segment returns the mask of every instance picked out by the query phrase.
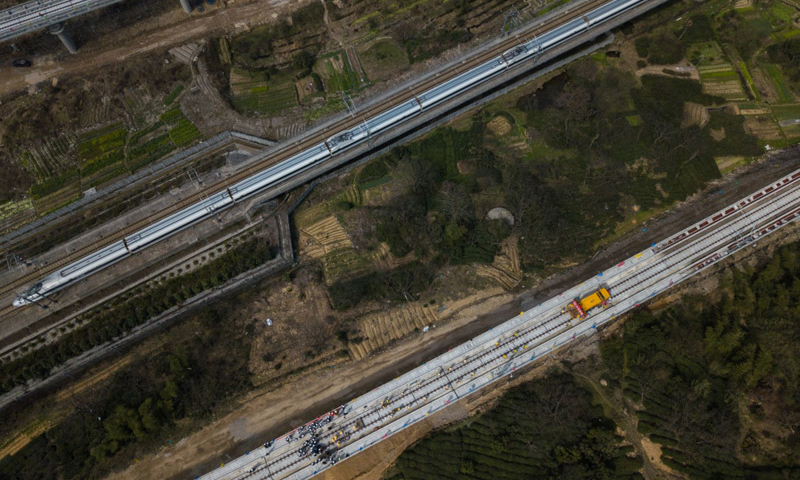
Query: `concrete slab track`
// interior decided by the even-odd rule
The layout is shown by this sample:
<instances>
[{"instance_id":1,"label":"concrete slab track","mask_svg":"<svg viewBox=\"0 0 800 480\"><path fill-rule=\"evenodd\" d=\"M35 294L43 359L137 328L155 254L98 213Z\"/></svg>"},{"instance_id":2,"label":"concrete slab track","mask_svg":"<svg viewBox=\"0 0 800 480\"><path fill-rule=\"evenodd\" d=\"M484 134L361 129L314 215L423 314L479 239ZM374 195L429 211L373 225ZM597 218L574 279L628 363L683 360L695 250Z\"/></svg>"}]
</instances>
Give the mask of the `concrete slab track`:
<instances>
[{"instance_id":1,"label":"concrete slab track","mask_svg":"<svg viewBox=\"0 0 800 480\"><path fill-rule=\"evenodd\" d=\"M737 251L743 249L800 217L800 169L743 198L701 221L610 267L585 281L393 380L242 456L203 476L202 480L257 479L307 479L345 458L358 453L431 414L505 377L577 339L594 334L597 328ZM573 319L564 308L574 299L596 291L601 286L608 287L612 299L606 307L592 310L585 319ZM313 454L313 445L319 445L320 455Z\"/></svg>"}]
</instances>

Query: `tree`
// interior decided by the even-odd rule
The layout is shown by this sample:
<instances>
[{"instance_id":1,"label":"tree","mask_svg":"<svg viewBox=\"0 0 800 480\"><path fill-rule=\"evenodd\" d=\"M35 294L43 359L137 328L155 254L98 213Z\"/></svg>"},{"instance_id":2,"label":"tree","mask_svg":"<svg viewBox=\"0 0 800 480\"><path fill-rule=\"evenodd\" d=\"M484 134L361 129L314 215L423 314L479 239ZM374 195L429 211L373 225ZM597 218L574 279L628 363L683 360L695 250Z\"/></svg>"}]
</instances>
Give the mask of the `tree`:
<instances>
[{"instance_id":1,"label":"tree","mask_svg":"<svg viewBox=\"0 0 800 480\"><path fill-rule=\"evenodd\" d=\"M141 418L141 422L143 426L148 432L152 432L158 429L160 425L159 417L159 413L155 404L152 398L148 397L138 408L138 412Z\"/></svg>"},{"instance_id":2,"label":"tree","mask_svg":"<svg viewBox=\"0 0 800 480\"><path fill-rule=\"evenodd\" d=\"M171 412L174 408L174 402L178 397L179 393L179 389L177 384L172 380L168 380L163 388L160 393L161 403L166 411Z\"/></svg>"},{"instance_id":3,"label":"tree","mask_svg":"<svg viewBox=\"0 0 800 480\"><path fill-rule=\"evenodd\" d=\"M122 405L117 405L113 413L102 422L107 432L106 438L110 440L124 441L143 437L145 433L137 412Z\"/></svg>"},{"instance_id":4,"label":"tree","mask_svg":"<svg viewBox=\"0 0 800 480\"><path fill-rule=\"evenodd\" d=\"M447 220L462 225L471 224L475 218L472 198L466 190L463 185L450 182L445 182L438 197L439 203L438 210L444 215Z\"/></svg>"},{"instance_id":5,"label":"tree","mask_svg":"<svg viewBox=\"0 0 800 480\"><path fill-rule=\"evenodd\" d=\"M295 55L292 60L292 66L299 71L298 77L302 77L306 76L310 73L313 66L316 61L316 56L311 52L307 50L303 50Z\"/></svg>"}]
</instances>

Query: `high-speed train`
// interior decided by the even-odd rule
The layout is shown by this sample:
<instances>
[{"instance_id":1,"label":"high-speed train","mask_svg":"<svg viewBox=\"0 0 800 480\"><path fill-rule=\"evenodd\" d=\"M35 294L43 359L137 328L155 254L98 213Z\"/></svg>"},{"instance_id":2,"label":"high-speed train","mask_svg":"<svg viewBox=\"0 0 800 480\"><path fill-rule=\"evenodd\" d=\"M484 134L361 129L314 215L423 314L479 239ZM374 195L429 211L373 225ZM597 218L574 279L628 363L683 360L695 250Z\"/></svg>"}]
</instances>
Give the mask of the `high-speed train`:
<instances>
[{"instance_id":1,"label":"high-speed train","mask_svg":"<svg viewBox=\"0 0 800 480\"><path fill-rule=\"evenodd\" d=\"M501 55L469 70L351 128L340 132L318 144L231 186L187 208L169 216L49 275L16 298L13 305L21 306L38 300L65 287L75 281L92 274L130 255L212 215L216 212L258 193L316 165L335 155L403 122L425 110L454 97L507 69L558 45L594 26L649 0L612 0L600 7L506 51Z\"/></svg>"}]
</instances>

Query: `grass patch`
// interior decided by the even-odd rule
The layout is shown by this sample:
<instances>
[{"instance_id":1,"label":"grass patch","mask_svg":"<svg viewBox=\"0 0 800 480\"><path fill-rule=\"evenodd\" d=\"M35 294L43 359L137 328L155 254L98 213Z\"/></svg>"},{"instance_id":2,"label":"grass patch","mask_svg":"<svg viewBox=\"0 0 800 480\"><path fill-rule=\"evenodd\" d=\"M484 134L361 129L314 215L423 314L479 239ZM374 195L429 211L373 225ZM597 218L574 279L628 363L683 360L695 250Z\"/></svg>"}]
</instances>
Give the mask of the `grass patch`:
<instances>
[{"instance_id":1,"label":"grass patch","mask_svg":"<svg viewBox=\"0 0 800 480\"><path fill-rule=\"evenodd\" d=\"M796 10L787 5L777 1L770 3L769 12L772 17L777 19L788 24L791 24L792 18L796 13Z\"/></svg>"},{"instance_id":2,"label":"grass patch","mask_svg":"<svg viewBox=\"0 0 800 480\"><path fill-rule=\"evenodd\" d=\"M0 220L4 219L22 211L24 211L33 208L33 201L29 198L18 201L10 201L0 204Z\"/></svg>"},{"instance_id":3,"label":"grass patch","mask_svg":"<svg viewBox=\"0 0 800 480\"><path fill-rule=\"evenodd\" d=\"M716 41L706 41L693 44L687 49L687 57L697 68L716 65L727 62L726 61L724 53L719 45Z\"/></svg>"},{"instance_id":4,"label":"grass patch","mask_svg":"<svg viewBox=\"0 0 800 480\"><path fill-rule=\"evenodd\" d=\"M774 85L778 94L780 101L786 103L794 101L794 97L790 90L782 73L775 64L766 64L764 68L767 74Z\"/></svg>"},{"instance_id":5,"label":"grass patch","mask_svg":"<svg viewBox=\"0 0 800 480\"><path fill-rule=\"evenodd\" d=\"M722 157L716 157L715 161L720 172L723 175L733 171L741 166L747 164L747 158L743 156L726 156Z\"/></svg>"},{"instance_id":6,"label":"grass patch","mask_svg":"<svg viewBox=\"0 0 800 480\"><path fill-rule=\"evenodd\" d=\"M773 106L772 111L775 117L778 121L800 119L800 104L796 104L792 105L787 105Z\"/></svg>"},{"instance_id":7,"label":"grass patch","mask_svg":"<svg viewBox=\"0 0 800 480\"><path fill-rule=\"evenodd\" d=\"M567 4L570 0L554 0L540 10L535 13L535 17L542 16L551 11L563 5Z\"/></svg>"},{"instance_id":8,"label":"grass patch","mask_svg":"<svg viewBox=\"0 0 800 480\"><path fill-rule=\"evenodd\" d=\"M268 78L263 72L255 71L249 71L233 68L231 72L230 80L232 95L232 104L237 111L250 114L266 114L275 113L298 105L298 99L293 77L290 73L283 73L274 75Z\"/></svg>"},{"instance_id":9,"label":"grass patch","mask_svg":"<svg viewBox=\"0 0 800 480\"><path fill-rule=\"evenodd\" d=\"M394 40L390 38L385 38L377 41L368 48L358 53L362 65L368 77L374 80L389 78L408 68L409 62L406 51Z\"/></svg>"},{"instance_id":10,"label":"grass patch","mask_svg":"<svg viewBox=\"0 0 800 480\"><path fill-rule=\"evenodd\" d=\"M601 52L596 52L590 55L590 58L595 61L601 64L605 65L608 63L607 60L606 53L603 51L599 51Z\"/></svg>"},{"instance_id":11,"label":"grass patch","mask_svg":"<svg viewBox=\"0 0 800 480\"><path fill-rule=\"evenodd\" d=\"M754 82L745 62L743 61L739 61L738 65L741 72L747 83L749 89L755 98L755 101L759 102L761 100L759 91L755 86Z\"/></svg>"},{"instance_id":12,"label":"grass patch","mask_svg":"<svg viewBox=\"0 0 800 480\"><path fill-rule=\"evenodd\" d=\"M165 97L163 104L166 106L170 105L184 89L184 85L181 84L177 86Z\"/></svg>"},{"instance_id":13,"label":"grass patch","mask_svg":"<svg viewBox=\"0 0 800 480\"><path fill-rule=\"evenodd\" d=\"M367 21L372 18L376 17L380 15L380 12L376 10L356 19L353 23L353 27Z\"/></svg>"},{"instance_id":14,"label":"grass patch","mask_svg":"<svg viewBox=\"0 0 800 480\"><path fill-rule=\"evenodd\" d=\"M790 29L782 32L777 35L783 40L785 40L793 38L799 35L800 35L800 30L794 29Z\"/></svg>"},{"instance_id":15,"label":"grass patch","mask_svg":"<svg viewBox=\"0 0 800 480\"><path fill-rule=\"evenodd\" d=\"M387 175L381 178L367 182L359 184L358 187L361 191L365 191L379 186L390 182L392 179L391 175Z\"/></svg>"},{"instance_id":16,"label":"grass patch","mask_svg":"<svg viewBox=\"0 0 800 480\"><path fill-rule=\"evenodd\" d=\"M343 102L340 98L332 97L327 99L326 103L321 106L308 109L303 114L303 118L304 120L313 122L322 117L328 115L341 111L345 109Z\"/></svg>"},{"instance_id":17,"label":"grass patch","mask_svg":"<svg viewBox=\"0 0 800 480\"><path fill-rule=\"evenodd\" d=\"M319 75L322 77L328 93L334 93L342 91L349 91L358 89L359 85L358 77L349 62L347 55L343 52L337 52L320 59L317 65Z\"/></svg>"},{"instance_id":18,"label":"grass patch","mask_svg":"<svg viewBox=\"0 0 800 480\"><path fill-rule=\"evenodd\" d=\"M637 228L640 228L643 223L670 209L673 205L669 203L658 207L653 207L640 210L631 217L619 223L611 234L603 237L603 239L596 243L593 248L596 250L605 245L609 245L629 232Z\"/></svg>"},{"instance_id":19,"label":"grass patch","mask_svg":"<svg viewBox=\"0 0 800 480\"><path fill-rule=\"evenodd\" d=\"M85 161L90 161L121 149L124 148L127 131L123 124L116 123L85 135L80 136L77 148L77 153L80 158Z\"/></svg>"},{"instance_id":20,"label":"grass patch","mask_svg":"<svg viewBox=\"0 0 800 480\"><path fill-rule=\"evenodd\" d=\"M625 117L625 118L629 125L636 127L640 125L641 123L641 118L638 114L636 115L629 115Z\"/></svg>"}]
</instances>

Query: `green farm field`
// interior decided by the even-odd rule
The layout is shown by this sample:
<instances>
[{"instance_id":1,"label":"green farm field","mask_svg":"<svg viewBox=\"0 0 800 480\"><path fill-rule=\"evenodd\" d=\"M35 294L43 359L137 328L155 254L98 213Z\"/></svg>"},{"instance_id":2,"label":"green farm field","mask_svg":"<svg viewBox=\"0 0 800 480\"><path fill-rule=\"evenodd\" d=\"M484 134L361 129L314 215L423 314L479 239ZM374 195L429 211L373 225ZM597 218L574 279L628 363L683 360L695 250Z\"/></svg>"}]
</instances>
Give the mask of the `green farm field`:
<instances>
[{"instance_id":1,"label":"green farm field","mask_svg":"<svg viewBox=\"0 0 800 480\"><path fill-rule=\"evenodd\" d=\"M773 84L778 94L780 101L786 103L794 101L794 96L783 74L775 64L768 64L764 66L765 72Z\"/></svg>"},{"instance_id":2,"label":"green farm field","mask_svg":"<svg viewBox=\"0 0 800 480\"><path fill-rule=\"evenodd\" d=\"M293 79L290 74L280 74L268 77L262 72L233 68L230 77L232 97L232 103L235 109L243 113L258 114L264 115L278 113L288 108L296 107L298 103L296 88Z\"/></svg>"}]
</instances>

